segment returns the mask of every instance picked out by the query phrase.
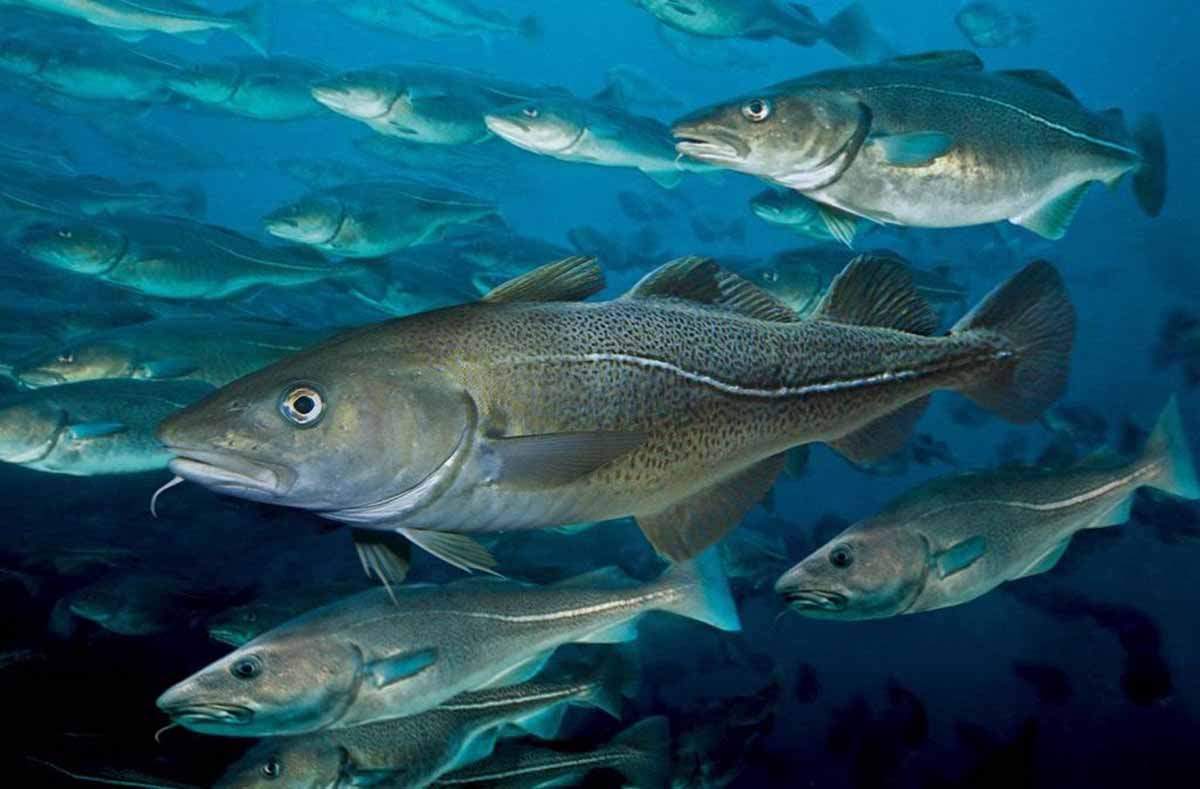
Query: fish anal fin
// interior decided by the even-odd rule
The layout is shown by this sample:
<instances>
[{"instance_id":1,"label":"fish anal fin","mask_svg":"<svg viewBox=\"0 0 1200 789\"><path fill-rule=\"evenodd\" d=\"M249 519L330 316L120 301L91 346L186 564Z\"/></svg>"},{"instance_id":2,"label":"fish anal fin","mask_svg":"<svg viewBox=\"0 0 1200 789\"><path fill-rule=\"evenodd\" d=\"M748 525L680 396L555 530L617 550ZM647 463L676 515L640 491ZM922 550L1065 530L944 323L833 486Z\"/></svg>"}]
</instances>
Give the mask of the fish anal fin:
<instances>
[{"instance_id":1,"label":"fish anal fin","mask_svg":"<svg viewBox=\"0 0 1200 789\"><path fill-rule=\"evenodd\" d=\"M828 444L831 448L856 465L869 465L902 450L917 422L929 404L929 397L922 397L889 414L875 420L849 434Z\"/></svg>"},{"instance_id":2,"label":"fish anal fin","mask_svg":"<svg viewBox=\"0 0 1200 789\"><path fill-rule=\"evenodd\" d=\"M547 264L501 284L484 296L482 302L493 303L581 301L605 288L604 276L595 258L587 256L573 256Z\"/></svg>"},{"instance_id":3,"label":"fish anal fin","mask_svg":"<svg viewBox=\"0 0 1200 789\"><path fill-rule=\"evenodd\" d=\"M1030 211L1010 219L1012 223L1023 227L1045 238L1052 240L1061 239L1078 211L1092 183L1086 182L1056 196Z\"/></svg>"},{"instance_id":4,"label":"fish anal fin","mask_svg":"<svg viewBox=\"0 0 1200 789\"><path fill-rule=\"evenodd\" d=\"M937 314L919 294L903 261L893 257L867 254L855 258L835 277L826 294L810 317L846 324L887 328L920 335L931 335L939 324Z\"/></svg>"},{"instance_id":5,"label":"fish anal fin","mask_svg":"<svg viewBox=\"0 0 1200 789\"><path fill-rule=\"evenodd\" d=\"M398 532L414 544L438 558L464 571L479 571L495 574L496 560L486 548L470 537L465 535L449 532L410 528L399 528Z\"/></svg>"},{"instance_id":6,"label":"fish anal fin","mask_svg":"<svg viewBox=\"0 0 1200 789\"><path fill-rule=\"evenodd\" d=\"M1054 568L1068 549L1071 539L1069 537L1053 545L1016 578L1024 578L1046 572Z\"/></svg>"}]
</instances>

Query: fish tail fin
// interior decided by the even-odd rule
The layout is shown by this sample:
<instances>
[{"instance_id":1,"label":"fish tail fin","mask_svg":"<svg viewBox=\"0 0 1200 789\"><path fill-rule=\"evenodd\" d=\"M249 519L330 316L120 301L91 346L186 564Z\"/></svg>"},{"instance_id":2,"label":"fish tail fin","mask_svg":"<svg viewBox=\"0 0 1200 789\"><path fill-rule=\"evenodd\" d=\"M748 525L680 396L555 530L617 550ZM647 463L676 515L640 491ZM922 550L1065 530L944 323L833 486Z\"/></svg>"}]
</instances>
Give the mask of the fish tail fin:
<instances>
[{"instance_id":1,"label":"fish tail fin","mask_svg":"<svg viewBox=\"0 0 1200 789\"><path fill-rule=\"evenodd\" d=\"M874 27L861 3L854 2L828 20L825 26L825 38L829 44L857 62L867 63L880 61L893 55L895 51Z\"/></svg>"},{"instance_id":2,"label":"fish tail fin","mask_svg":"<svg viewBox=\"0 0 1200 789\"><path fill-rule=\"evenodd\" d=\"M671 754L671 737L668 719L664 716L656 716L642 720L621 732L613 739L611 746L627 748L633 752L634 758L622 759L615 767L630 785L645 789L661 789L670 785L672 763Z\"/></svg>"},{"instance_id":3,"label":"fish tail fin","mask_svg":"<svg viewBox=\"0 0 1200 789\"><path fill-rule=\"evenodd\" d=\"M541 21L536 15L531 14L519 20L517 30L520 36L528 41L539 41L543 35L543 29Z\"/></svg>"},{"instance_id":4,"label":"fish tail fin","mask_svg":"<svg viewBox=\"0 0 1200 789\"><path fill-rule=\"evenodd\" d=\"M676 614L702 622L722 630L737 631L741 629L738 611L723 570L718 550L711 548L690 561L671 565L660 578L657 585L682 591L682 598L670 604L667 609Z\"/></svg>"},{"instance_id":5,"label":"fish tail fin","mask_svg":"<svg viewBox=\"0 0 1200 789\"><path fill-rule=\"evenodd\" d=\"M203 188L195 184L182 187L178 192L178 196L181 211L190 218L203 218L207 210L207 196Z\"/></svg>"},{"instance_id":6,"label":"fish tail fin","mask_svg":"<svg viewBox=\"0 0 1200 789\"><path fill-rule=\"evenodd\" d=\"M1200 499L1200 483L1197 478L1193 456L1185 433L1177 398L1172 396L1161 413L1142 454L1143 462L1162 462L1162 469L1150 485L1173 495L1189 499Z\"/></svg>"},{"instance_id":7,"label":"fish tail fin","mask_svg":"<svg viewBox=\"0 0 1200 789\"><path fill-rule=\"evenodd\" d=\"M639 677L638 656L633 642L612 648L607 652L597 668L595 681L588 694L589 703L618 720L622 717L623 697L632 695L631 689L636 687Z\"/></svg>"},{"instance_id":8,"label":"fish tail fin","mask_svg":"<svg viewBox=\"0 0 1200 789\"><path fill-rule=\"evenodd\" d=\"M236 34L241 38L259 54L265 57L269 55L269 21L268 10L265 2L250 5L231 14L231 18L237 22Z\"/></svg>"},{"instance_id":9,"label":"fish tail fin","mask_svg":"<svg viewBox=\"0 0 1200 789\"><path fill-rule=\"evenodd\" d=\"M1167 182L1167 156L1165 138L1159 118L1151 113L1140 117L1132 132L1143 161L1133 176L1133 189L1139 205L1145 214L1152 217L1158 216L1165 201Z\"/></svg>"},{"instance_id":10,"label":"fish tail fin","mask_svg":"<svg viewBox=\"0 0 1200 789\"><path fill-rule=\"evenodd\" d=\"M1030 422L1065 392L1068 379L1070 356L1074 342L1076 315L1059 272L1046 261L1035 261L991 292L952 328L951 335L977 333L1002 342L1008 353L979 378L961 387L960 392L982 407L1014 422Z\"/></svg>"}]
</instances>

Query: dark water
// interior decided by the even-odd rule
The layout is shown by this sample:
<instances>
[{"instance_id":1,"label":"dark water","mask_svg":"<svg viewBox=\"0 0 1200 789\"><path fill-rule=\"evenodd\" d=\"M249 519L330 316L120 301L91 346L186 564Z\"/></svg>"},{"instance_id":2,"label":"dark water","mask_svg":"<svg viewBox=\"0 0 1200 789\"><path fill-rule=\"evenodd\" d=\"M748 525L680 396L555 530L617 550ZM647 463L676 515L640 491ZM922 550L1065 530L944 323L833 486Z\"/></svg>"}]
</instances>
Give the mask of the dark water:
<instances>
[{"instance_id":1,"label":"dark water","mask_svg":"<svg viewBox=\"0 0 1200 789\"><path fill-rule=\"evenodd\" d=\"M947 787L1164 786L1185 775L1198 727L1195 565L1200 559L1200 508L1139 493L1129 523L1081 536L1055 571L1005 586L967 605L873 622L819 622L787 613L771 588L779 574L851 523L930 477L967 469L1078 458L1150 424L1170 394L1177 394L1187 426L1200 419L1190 364L1200 365L1196 334L1163 335L1171 313L1184 327L1199 308L1200 278L1193 263L1198 237L1190 211L1198 167L1192 140L1200 11L1179 2L1149 1L997 5L1033 14L1033 38L1014 47L978 49L988 68L1039 68L1058 76L1086 106L1160 115L1170 157L1170 192L1161 217L1143 217L1126 188L1091 191L1065 238L1051 242L1011 225L948 229L876 229L855 247L896 249L920 269L943 268L971 304L1034 257L1058 265L1079 315L1066 412L1026 427L973 417L956 395L938 395L902 458L867 474L818 444L801 476L783 476L767 508L755 507L739 528L757 533L775 555L749 554L732 578L744 629L733 635L667 617L646 619L637 643L643 666L641 689L620 724L594 711L573 710L561 735L584 748L651 714L670 717L677 786ZM34 151L51 148L71 157L70 172L205 193L204 221L279 246L263 229L262 217L310 190L276 165L286 159L328 163L345 180L414 177L494 202L512 232L554 247L538 258L470 263L447 247L475 230L451 231L450 240L403 250L386 270L405 285L404 306L380 310L331 283L261 290L217 301L164 300L39 263L20 247L24 223L69 215L74 207L22 205L12 189L0 207L5 369L31 352L70 344L29 325L31 309L110 313L130 307L158 316L203 318L221 338L234 318L267 318L303 330L329 330L463 301L518 273L569 251L600 255L614 296L657 264L684 254L705 254L743 267L812 242L755 218L747 203L765 184L739 174L690 175L669 191L635 170L556 161L489 140L461 161L415 168L368 157L354 143L374 135L365 125L323 110L307 119L276 123L237 117L168 96L148 101L65 99L34 77L5 71L0 82L0 140L19 152L0 164L5 186L27 189L52 176L32 166ZM134 785L213 784L247 742L171 729L153 702L164 689L229 651L207 635L207 623L230 606L362 577L345 530L305 512L216 496L192 484L170 490L151 517L148 498L170 476L164 467L137 474L54 474L6 463L0 467L0 581L7 607L0 626L0 695L8 712L1 783L12 786L74 785L62 771ZM850 62L830 46L662 36L653 17L626 0L579 3L477 1L513 20L534 14L542 30L537 38L502 33L424 38L369 29L329 10L337 3L268 2L270 52L323 63L330 73L419 61L459 67L524 85L556 85L582 97L597 93L614 66L631 66L657 88L634 111L668 123L692 110L769 84ZM658 571L652 552L631 523L576 534L520 535L494 549L508 573L543 583L613 563L644 579ZM12 25L5 51L26 40L78 49L89 37L117 50L127 46L176 66L250 56L246 43L220 32L203 45L154 33L135 45L54 16ZM898 52L968 48L954 21L959 3L864 3L874 26ZM72 611L70 603L96 584L111 587L133 624L99 623ZM449 582L460 574L423 555L416 558L413 579ZM4 459L19 459L13 438L33 417L4 417ZM135 134L162 135L179 150L128 149ZM618 785L616 773L598 772L588 785ZM817 2L816 17L830 18L840 4ZM24 397L10 380L5 404Z\"/></svg>"}]
</instances>

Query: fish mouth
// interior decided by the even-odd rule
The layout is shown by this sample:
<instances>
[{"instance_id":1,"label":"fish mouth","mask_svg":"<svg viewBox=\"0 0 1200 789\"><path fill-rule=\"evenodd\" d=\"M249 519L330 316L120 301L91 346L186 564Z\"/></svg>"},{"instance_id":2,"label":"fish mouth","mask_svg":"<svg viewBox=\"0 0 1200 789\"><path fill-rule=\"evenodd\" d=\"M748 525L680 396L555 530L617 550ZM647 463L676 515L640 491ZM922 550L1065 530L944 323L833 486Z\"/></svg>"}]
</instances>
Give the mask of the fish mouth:
<instances>
[{"instance_id":1,"label":"fish mouth","mask_svg":"<svg viewBox=\"0 0 1200 789\"><path fill-rule=\"evenodd\" d=\"M183 726L201 725L224 725L241 726L249 724L255 713L249 708L241 705L214 702L210 703L196 703L160 706L161 711Z\"/></svg>"},{"instance_id":2,"label":"fish mouth","mask_svg":"<svg viewBox=\"0 0 1200 789\"><path fill-rule=\"evenodd\" d=\"M843 594L826 590L812 589L799 589L780 592L782 596L790 607L803 610L815 610L833 612L845 610L847 603L847 598Z\"/></svg>"},{"instance_id":3,"label":"fish mouth","mask_svg":"<svg viewBox=\"0 0 1200 789\"><path fill-rule=\"evenodd\" d=\"M527 133L532 129L530 125L513 116L507 116L492 114L484 114L484 122L487 128L494 133L502 137L510 134Z\"/></svg>"},{"instance_id":4,"label":"fish mouth","mask_svg":"<svg viewBox=\"0 0 1200 789\"><path fill-rule=\"evenodd\" d=\"M60 385L66 383L66 377L54 371L42 369L31 369L16 373L17 380L24 386L30 388L39 388Z\"/></svg>"},{"instance_id":5,"label":"fish mouth","mask_svg":"<svg viewBox=\"0 0 1200 789\"><path fill-rule=\"evenodd\" d=\"M231 453L170 446L166 448L176 456L167 464L171 472L187 480L195 482L215 491L243 497L260 496L276 497L287 492L295 476L282 467L274 467Z\"/></svg>"},{"instance_id":6,"label":"fish mouth","mask_svg":"<svg viewBox=\"0 0 1200 789\"><path fill-rule=\"evenodd\" d=\"M686 127L678 126L671 130L676 140L675 150L679 153L706 162L739 162L745 160L750 155L750 148L737 134L722 130L715 130L704 132L692 130Z\"/></svg>"},{"instance_id":7,"label":"fish mouth","mask_svg":"<svg viewBox=\"0 0 1200 789\"><path fill-rule=\"evenodd\" d=\"M249 639L245 638L243 633L235 628L231 627L218 627L209 627L208 633L211 638L221 643L235 647L239 647L245 644Z\"/></svg>"},{"instance_id":8,"label":"fish mouth","mask_svg":"<svg viewBox=\"0 0 1200 789\"><path fill-rule=\"evenodd\" d=\"M373 120L386 116L394 102L388 102L364 95L358 90L333 86L314 86L310 91L314 100L332 110L339 113L363 120Z\"/></svg>"}]
</instances>

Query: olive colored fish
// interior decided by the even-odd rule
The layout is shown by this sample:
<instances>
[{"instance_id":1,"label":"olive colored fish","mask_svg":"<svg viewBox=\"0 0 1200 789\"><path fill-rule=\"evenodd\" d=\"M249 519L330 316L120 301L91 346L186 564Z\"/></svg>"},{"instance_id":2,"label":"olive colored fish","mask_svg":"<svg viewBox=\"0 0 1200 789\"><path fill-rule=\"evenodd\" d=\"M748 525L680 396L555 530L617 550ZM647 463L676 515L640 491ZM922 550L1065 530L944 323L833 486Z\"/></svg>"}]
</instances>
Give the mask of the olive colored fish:
<instances>
[{"instance_id":1,"label":"olive colored fish","mask_svg":"<svg viewBox=\"0 0 1200 789\"><path fill-rule=\"evenodd\" d=\"M0 461L42 471L79 476L133 473L164 469L171 455L153 436L156 426L170 414L191 403L213 388L198 381L145 382L141 381L91 381L10 395L0 400Z\"/></svg>"},{"instance_id":2,"label":"olive colored fish","mask_svg":"<svg viewBox=\"0 0 1200 789\"><path fill-rule=\"evenodd\" d=\"M164 103L172 98L167 79L178 68L175 64L105 41L96 42L74 36L63 39L8 35L0 39L0 70L22 77L34 86L78 99L144 103Z\"/></svg>"},{"instance_id":3,"label":"olive colored fish","mask_svg":"<svg viewBox=\"0 0 1200 789\"><path fill-rule=\"evenodd\" d=\"M542 33L538 18L532 15L516 20L496 9L470 0L336 0L327 4L343 16L370 28L433 40L474 36L517 35L530 40L537 40Z\"/></svg>"},{"instance_id":4,"label":"olive colored fish","mask_svg":"<svg viewBox=\"0 0 1200 789\"><path fill-rule=\"evenodd\" d=\"M64 218L39 222L25 229L15 244L27 255L42 264L88 276L147 295L177 299L225 299L263 285L296 286L331 280L347 282L366 293L382 293L387 285L378 272L351 264L334 265L316 253L269 247L225 228L185 220L160 217L113 217L84 220Z\"/></svg>"},{"instance_id":5,"label":"olive colored fish","mask_svg":"<svg viewBox=\"0 0 1200 789\"><path fill-rule=\"evenodd\" d=\"M679 153L782 184L828 206L881 223L925 227L956 227L1008 220L1052 240L1063 236L1092 182L1114 185L1126 174L1132 174L1135 194L1144 212L1157 216L1166 197L1166 147L1158 121L1149 115L1130 133L1119 111L1093 112L1085 108L1063 83L1045 71L1030 70L984 72L980 59L971 52L937 52L896 58L881 64L820 72L694 114L674 124Z\"/></svg>"},{"instance_id":6,"label":"olive colored fish","mask_svg":"<svg viewBox=\"0 0 1200 789\"><path fill-rule=\"evenodd\" d=\"M126 184L106 177L93 175L20 177L0 169L0 205L14 211L35 214L82 214L88 216L129 213L161 214L197 218L204 215L206 208L206 194L197 187L187 187L177 190L169 190L153 182Z\"/></svg>"},{"instance_id":7,"label":"olive colored fish","mask_svg":"<svg viewBox=\"0 0 1200 789\"><path fill-rule=\"evenodd\" d=\"M234 115L261 120L288 121L323 115L325 110L312 98L312 85L330 75L327 69L315 63L291 57L235 59L220 63L198 64L170 76L167 82L169 88L177 94L198 104Z\"/></svg>"},{"instance_id":8,"label":"olive colored fish","mask_svg":"<svg viewBox=\"0 0 1200 789\"><path fill-rule=\"evenodd\" d=\"M880 618L931 610L969 602L1005 582L1042 573L1054 567L1079 531L1121 524L1128 520L1134 492L1147 486L1190 499L1200 498L1200 488L1177 405L1173 399L1164 411L1141 456L1129 463L1087 463L1067 471L1021 468L951 477L929 483L900 498L878 515L851 526L780 578L775 589L795 611L809 617L850 620Z\"/></svg>"},{"instance_id":9,"label":"olive colored fish","mask_svg":"<svg viewBox=\"0 0 1200 789\"><path fill-rule=\"evenodd\" d=\"M328 334L264 321L214 321L210 319L173 319L167 318L80 337L63 346L32 356L14 370L14 374L23 386L34 388L99 379L186 379L203 381L213 386L221 386L316 342Z\"/></svg>"},{"instance_id":10,"label":"olive colored fish","mask_svg":"<svg viewBox=\"0 0 1200 789\"><path fill-rule=\"evenodd\" d=\"M643 789L664 789L671 785L671 740L668 719L662 716L645 719L623 731L605 745L589 750L570 750L542 746L520 741L503 742L487 760L443 776L432 785L444 789L452 787L486 787L490 789L539 789L543 787L576 786L593 770L603 769L615 771L623 777L626 785Z\"/></svg>"},{"instance_id":11,"label":"olive colored fish","mask_svg":"<svg viewBox=\"0 0 1200 789\"><path fill-rule=\"evenodd\" d=\"M707 260L688 258L665 265L612 302L582 303L605 285L594 259L573 258L543 267L493 290L482 302L395 320L345 334L232 384L164 424L159 435L178 455L171 467L177 475L234 496L302 508L358 527L398 533L459 567L479 566L481 549L466 533L549 527L634 515L657 551L676 561L694 556L724 535L768 492L793 446L821 440L859 463L898 450L935 389L952 389L1014 421L1034 420L1065 388L1075 315L1054 267L1037 262L994 291L944 337L931 337L937 319L896 260L860 257L839 276L810 318L804 319L765 292Z\"/></svg>"},{"instance_id":12,"label":"olive colored fish","mask_svg":"<svg viewBox=\"0 0 1200 789\"><path fill-rule=\"evenodd\" d=\"M239 11L220 14L184 0L17 0L22 5L84 21L92 25L105 29L126 40L136 40L152 32L158 32L183 38L190 41L205 42L214 31L226 31L238 36L260 53L266 54L266 22L264 5L249 6Z\"/></svg>"},{"instance_id":13,"label":"olive colored fish","mask_svg":"<svg viewBox=\"0 0 1200 789\"><path fill-rule=\"evenodd\" d=\"M455 191L409 181L372 181L363 183L347 184L316 191L269 214L264 220L267 231L274 236L310 246L342 257L365 258L380 257L404 248L440 239L450 227L498 217L495 204Z\"/></svg>"},{"instance_id":14,"label":"olive colored fish","mask_svg":"<svg viewBox=\"0 0 1200 789\"><path fill-rule=\"evenodd\" d=\"M181 725L197 732L247 737L295 734L351 727L423 713L464 692L522 682L536 675L559 645L570 643L619 643L636 638L636 622L651 610L667 611L731 631L741 626L717 557L709 553L695 562L671 567L659 580L641 586L612 567L543 588L499 579L468 579L444 586L404 586L393 593L377 588L313 611L263 635L165 691L157 705Z\"/></svg>"},{"instance_id":15,"label":"olive colored fish","mask_svg":"<svg viewBox=\"0 0 1200 789\"><path fill-rule=\"evenodd\" d=\"M489 756L503 725L510 725L548 739L556 735L568 705L596 706L619 718L624 677L619 659L614 657L575 677L539 678L516 685L464 693L431 710L417 715L344 729L262 741L226 771L216 785L223 788L278 787L316 787L378 785L396 789L416 789L430 785L439 776Z\"/></svg>"},{"instance_id":16,"label":"olive colored fish","mask_svg":"<svg viewBox=\"0 0 1200 789\"><path fill-rule=\"evenodd\" d=\"M206 625L208 634L213 640L235 647L240 647L268 631L274 629L312 609L330 604L338 599L363 590L366 582L361 580L355 583L343 583L308 585L261 597L253 601L225 610L209 619Z\"/></svg>"}]
</instances>

